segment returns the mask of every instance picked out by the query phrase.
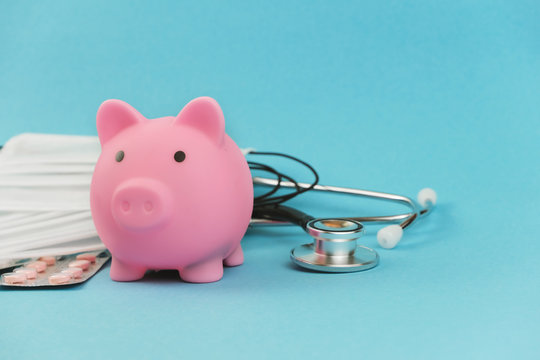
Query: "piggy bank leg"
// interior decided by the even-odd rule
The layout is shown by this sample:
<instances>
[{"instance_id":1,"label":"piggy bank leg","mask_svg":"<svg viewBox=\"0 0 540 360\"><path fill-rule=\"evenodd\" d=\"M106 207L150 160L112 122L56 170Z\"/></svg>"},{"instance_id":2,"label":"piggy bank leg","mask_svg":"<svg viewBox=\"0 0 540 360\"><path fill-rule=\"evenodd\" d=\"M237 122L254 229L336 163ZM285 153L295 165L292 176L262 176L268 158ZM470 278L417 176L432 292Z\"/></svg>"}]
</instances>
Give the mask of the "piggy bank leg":
<instances>
[{"instance_id":1,"label":"piggy bank leg","mask_svg":"<svg viewBox=\"0 0 540 360\"><path fill-rule=\"evenodd\" d=\"M128 265L114 257L112 259L110 274L111 279L115 281L134 281L143 278L147 269L139 266Z\"/></svg>"},{"instance_id":2,"label":"piggy bank leg","mask_svg":"<svg viewBox=\"0 0 540 360\"><path fill-rule=\"evenodd\" d=\"M187 282L198 283L203 283L214 282L220 280L223 276L223 260L221 257L217 257L195 264L188 266L183 269L179 270L180 276L183 280Z\"/></svg>"},{"instance_id":3,"label":"piggy bank leg","mask_svg":"<svg viewBox=\"0 0 540 360\"><path fill-rule=\"evenodd\" d=\"M244 257L242 249L240 245L238 245L238 246L228 257L224 259L224 264L227 266L237 266L242 264L244 260Z\"/></svg>"}]
</instances>

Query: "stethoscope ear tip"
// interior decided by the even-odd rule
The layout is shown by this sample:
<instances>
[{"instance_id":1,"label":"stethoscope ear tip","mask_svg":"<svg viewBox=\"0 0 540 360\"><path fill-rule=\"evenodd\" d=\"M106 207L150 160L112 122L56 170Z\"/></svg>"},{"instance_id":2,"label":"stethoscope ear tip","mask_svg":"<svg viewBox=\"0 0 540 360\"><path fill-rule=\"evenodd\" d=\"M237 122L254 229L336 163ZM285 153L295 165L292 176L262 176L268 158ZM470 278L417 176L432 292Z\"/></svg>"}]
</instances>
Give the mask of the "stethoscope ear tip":
<instances>
[{"instance_id":1,"label":"stethoscope ear tip","mask_svg":"<svg viewBox=\"0 0 540 360\"><path fill-rule=\"evenodd\" d=\"M437 195L435 191L433 189L429 188L425 188L421 190L420 190L417 196L417 199L419 203L422 207L426 207L428 205L428 201L430 204L435 205L437 200Z\"/></svg>"},{"instance_id":2,"label":"stethoscope ear tip","mask_svg":"<svg viewBox=\"0 0 540 360\"><path fill-rule=\"evenodd\" d=\"M386 249L392 249L398 244L401 239L403 234L403 230L401 226L396 224L393 224L380 229L377 233L377 240L380 246Z\"/></svg>"}]
</instances>

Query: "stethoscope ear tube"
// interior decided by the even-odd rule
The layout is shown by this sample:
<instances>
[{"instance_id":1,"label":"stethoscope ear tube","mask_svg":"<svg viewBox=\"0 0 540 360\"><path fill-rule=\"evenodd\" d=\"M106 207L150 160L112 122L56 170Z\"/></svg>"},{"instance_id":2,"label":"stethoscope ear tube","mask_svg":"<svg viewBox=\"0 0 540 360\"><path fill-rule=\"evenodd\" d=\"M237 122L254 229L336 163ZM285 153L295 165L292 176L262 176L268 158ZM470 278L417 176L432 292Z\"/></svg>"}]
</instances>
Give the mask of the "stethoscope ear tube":
<instances>
[{"instance_id":1,"label":"stethoscope ear tube","mask_svg":"<svg viewBox=\"0 0 540 360\"><path fill-rule=\"evenodd\" d=\"M271 222L286 222L291 223L297 225L301 227L305 230L308 223L315 218L299 210L287 206L281 205L267 205L265 206L255 206L253 210L252 217L254 219L267 220Z\"/></svg>"},{"instance_id":2,"label":"stethoscope ear tube","mask_svg":"<svg viewBox=\"0 0 540 360\"><path fill-rule=\"evenodd\" d=\"M427 188L420 191L418 195L422 207L410 198L405 196L393 194L366 190L324 185L315 185L303 183L294 183L290 182L258 177L253 177L253 182L255 185L272 186L278 186L286 188L292 188L299 187L304 188L311 187L313 190L345 194L377 199L381 200L401 203L409 207L410 212L401 214L376 216L342 217L344 218L360 222L379 223L385 224L392 223L399 223L402 229L407 228L421 218L429 214L432 210L436 202L436 194L434 190ZM254 223L265 223L264 219L253 216L252 219ZM267 221L269 222L276 224L276 221Z\"/></svg>"}]
</instances>

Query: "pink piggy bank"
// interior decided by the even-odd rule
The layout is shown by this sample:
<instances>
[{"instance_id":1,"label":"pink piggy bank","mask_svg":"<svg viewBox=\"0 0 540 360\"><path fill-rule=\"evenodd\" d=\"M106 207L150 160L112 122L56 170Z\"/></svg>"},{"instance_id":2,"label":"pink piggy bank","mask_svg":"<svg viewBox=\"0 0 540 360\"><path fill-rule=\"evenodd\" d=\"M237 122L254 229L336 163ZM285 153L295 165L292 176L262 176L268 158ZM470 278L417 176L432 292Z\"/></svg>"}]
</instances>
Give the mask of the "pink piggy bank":
<instances>
[{"instance_id":1,"label":"pink piggy bank","mask_svg":"<svg viewBox=\"0 0 540 360\"><path fill-rule=\"evenodd\" d=\"M96 165L91 184L91 211L98 234L112 255L111 278L117 281L133 281L142 278L148 269L177 269L184 281L200 283L217 281L223 277L223 265L236 266L243 263L243 254L240 242L249 224L253 205L253 187L249 167L239 148L226 133L223 114L217 102L209 97L201 97L190 102L177 116L148 120L128 104L119 100L108 100L103 103L97 112L97 129L102 148L102 152Z\"/></svg>"}]
</instances>

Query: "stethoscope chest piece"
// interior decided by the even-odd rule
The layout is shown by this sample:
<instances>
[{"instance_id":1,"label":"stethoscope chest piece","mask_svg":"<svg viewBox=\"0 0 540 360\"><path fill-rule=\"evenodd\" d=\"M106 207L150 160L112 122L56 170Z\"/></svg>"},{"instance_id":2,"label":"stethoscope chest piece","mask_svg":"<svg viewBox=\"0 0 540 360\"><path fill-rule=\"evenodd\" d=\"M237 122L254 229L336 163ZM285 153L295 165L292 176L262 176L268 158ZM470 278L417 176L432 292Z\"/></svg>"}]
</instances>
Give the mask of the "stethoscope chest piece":
<instances>
[{"instance_id":1,"label":"stethoscope chest piece","mask_svg":"<svg viewBox=\"0 0 540 360\"><path fill-rule=\"evenodd\" d=\"M363 234L364 228L361 223L347 219L313 219L306 226L306 231L315 238L313 244L307 244L294 248L291 252L291 260L299 266L317 271L326 272L353 272L366 270L375 267L378 263L379 257L376 251L366 247L357 245L357 239Z\"/></svg>"}]
</instances>

